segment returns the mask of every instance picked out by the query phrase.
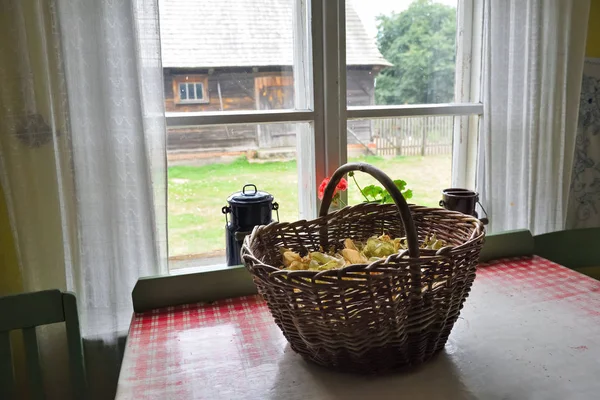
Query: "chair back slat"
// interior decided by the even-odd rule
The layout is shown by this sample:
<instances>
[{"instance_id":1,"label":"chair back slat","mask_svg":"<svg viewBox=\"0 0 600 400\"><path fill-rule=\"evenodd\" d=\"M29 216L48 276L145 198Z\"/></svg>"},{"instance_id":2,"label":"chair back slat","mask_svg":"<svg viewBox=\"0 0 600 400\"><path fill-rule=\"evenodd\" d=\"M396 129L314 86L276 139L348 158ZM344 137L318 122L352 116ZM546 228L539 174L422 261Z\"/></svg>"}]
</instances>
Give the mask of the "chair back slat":
<instances>
[{"instance_id":1,"label":"chair back slat","mask_svg":"<svg viewBox=\"0 0 600 400\"><path fill-rule=\"evenodd\" d=\"M64 322L64 315L62 301L62 292L58 290L46 290L37 292L14 295L0 298L0 310L4 310L0 315L0 331L7 331L50 324L60 322Z\"/></svg>"},{"instance_id":2,"label":"chair back slat","mask_svg":"<svg viewBox=\"0 0 600 400\"><path fill-rule=\"evenodd\" d=\"M14 397L14 393L13 392L15 383L12 362L11 347L9 333L8 331L0 331L0 399L10 399Z\"/></svg>"},{"instance_id":3,"label":"chair back slat","mask_svg":"<svg viewBox=\"0 0 600 400\"><path fill-rule=\"evenodd\" d=\"M28 378L28 386L30 393L30 398L35 399L45 399L42 376L37 338L36 327L29 327L27 328L22 328L27 366Z\"/></svg>"},{"instance_id":4,"label":"chair back slat","mask_svg":"<svg viewBox=\"0 0 600 400\"><path fill-rule=\"evenodd\" d=\"M61 322L65 322L69 355L70 379L76 399L85 399L87 386L82 342L75 295L71 293L64 293L58 290L48 290L39 292L21 294L4 297L0 297L0 399L6 399L14 398L15 392L15 383L9 334L11 330L22 330L25 347L28 377L28 383L30 398L35 399L44 399L45 397L36 330L37 326Z\"/></svg>"},{"instance_id":5,"label":"chair back slat","mask_svg":"<svg viewBox=\"0 0 600 400\"><path fill-rule=\"evenodd\" d=\"M63 302L66 327L67 340L69 353L69 360L71 375L75 397L78 399L84 398L85 392L87 385L86 381L85 366L83 354L83 349L79 321L77 313L76 297L73 293L67 292L63 294Z\"/></svg>"}]
</instances>

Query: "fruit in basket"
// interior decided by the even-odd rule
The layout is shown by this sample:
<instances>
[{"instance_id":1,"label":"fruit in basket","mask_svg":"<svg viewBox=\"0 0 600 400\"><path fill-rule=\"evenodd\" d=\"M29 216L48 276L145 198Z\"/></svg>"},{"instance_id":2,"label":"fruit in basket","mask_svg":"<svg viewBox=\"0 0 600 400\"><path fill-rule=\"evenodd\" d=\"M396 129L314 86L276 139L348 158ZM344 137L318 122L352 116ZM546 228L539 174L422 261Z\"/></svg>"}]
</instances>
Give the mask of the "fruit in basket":
<instances>
[{"instance_id":1,"label":"fruit in basket","mask_svg":"<svg viewBox=\"0 0 600 400\"><path fill-rule=\"evenodd\" d=\"M447 244L444 240L436 238L435 232L431 237L426 237L424 241L423 245L421 245L421 248L425 249L434 250L438 250L448 245Z\"/></svg>"},{"instance_id":2,"label":"fruit in basket","mask_svg":"<svg viewBox=\"0 0 600 400\"><path fill-rule=\"evenodd\" d=\"M350 248L345 248L340 251L341 254L346 261L347 265L354 264L362 264L367 262L368 258L363 254L358 251L358 250Z\"/></svg>"},{"instance_id":3,"label":"fruit in basket","mask_svg":"<svg viewBox=\"0 0 600 400\"><path fill-rule=\"evenodd\" d=\"M282 269L289 270L302 270L321 271L341 268L345 266L357 264L365 264L381 260L399 252L408 249L406 238L396 238L392 239L389 235L384 234L378 237L374 236L369 238L365 244L348 238L344 240L344 248L336 252L335 249L331 249L329 253L325 253L324 250L311 252L303 257L300 254L286 248L279 248L282 255L283 266ZM434 250L438 250L448 245L443 239L438 239L435 234L429 236L428 234L420 245L420 249Z\"/></svg>"},{"instance_id":4,"label":"fruit in basket","mask_svg":"<svg viewBox=\"0 0 600 400\"><path fill-rule=\"evenodd\" d=\"M347 238L347 239L344 240L344 244L346 250L347 249L359 251L359 250L352 239Z\"/></svg>"},{"instance_id":5,"label":"fruit in basket","mask_svg":"<svg viewBox=\"0 0 600 400\"><path fill-rule=\"evenodd\" d=\"M285 267L290 267L294 262L299 263L297 262L302 262L302 259L299 254L295 253L286 249L282 253L283 259L283 263Z\"/></svg>"},{"instance_id":6,"label":"fruit in basket","mask_svg":"<svg viewBox=\"0 0 600 400\"><path fill-rule=\"evenodd\" d=\"M317 270L323 270L336 269L345 266L344 258L337 254L333 256L331 255L320 252L312 252L309 254L311 261L315 261L318 263Z\"/></svg>"},{"instance_id":7,"label":"fruit in basket","mask_svg":"<svg viewBox=\"0 0 600 400\"><path fill-rule=\"evenodd\" d=\"M367 240L367 243L362 252L367 258L376 257L380 258L384 258L389 256L397 252L397 250L393 242L388 235L383 235L379 237L372 237Z\"/></svg>"}]
</instances>

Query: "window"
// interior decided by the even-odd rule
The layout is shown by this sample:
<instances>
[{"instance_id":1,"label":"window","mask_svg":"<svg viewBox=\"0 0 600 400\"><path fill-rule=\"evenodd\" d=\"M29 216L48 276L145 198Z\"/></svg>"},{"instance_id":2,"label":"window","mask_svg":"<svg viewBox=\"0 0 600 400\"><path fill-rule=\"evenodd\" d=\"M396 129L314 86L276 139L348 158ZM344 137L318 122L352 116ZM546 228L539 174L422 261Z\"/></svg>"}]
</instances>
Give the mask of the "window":
<instances>
[{"instance_id":1,"label":"window","mask_svg":"<svg viewBox=\"0 0 600 400\"><path fill-rule=\"evenodd\" d=\"M204 87L203 83L196 83L190 82L192 83L179 83L179 98L180 102L185 101L204 101Z\"/></svg>"},{"instance_id":2,"label":"window","mask_svg":"<svg viewBox=\"0 0 600 400\"><path fill-rule=\"evenodd\" d=\"M173 90L174 98L177 104L188 104L209 103L207 87L208 83L208 79L205 77L185 75L186 76L177 76L173 78Z\"/></svg>"},{"instance_id":3,"label":"window","mask_svg":"<svg viewBox=\"0 0 600 400\"><path fill-rule=\"evenodd\" d=\"M434 207L439 200L441 189L453 186L470 187L474 185L478 125L483 108L479 101L479 65L481 46L482 0L260 0L239 0L233 13L231 2L204 2L196 0L161 3L162 56L166 82L172 77L173 87L165 87L168 132L169 192L169 253L171 269L225 263L225 216L220 212L228 196L249 182L272 194L279 205L280 219L290 221L317 217L319 203L316 195L318 183L345 162L361 160L375 164L395 179L405 179L414 192L413 202ZM353 181L343 200L351 205L363 200ZM357 176L358 185L369 184L370 178ZM227 24L223 23L223 14L228 16Z\"/></svg>"}]
</instances>

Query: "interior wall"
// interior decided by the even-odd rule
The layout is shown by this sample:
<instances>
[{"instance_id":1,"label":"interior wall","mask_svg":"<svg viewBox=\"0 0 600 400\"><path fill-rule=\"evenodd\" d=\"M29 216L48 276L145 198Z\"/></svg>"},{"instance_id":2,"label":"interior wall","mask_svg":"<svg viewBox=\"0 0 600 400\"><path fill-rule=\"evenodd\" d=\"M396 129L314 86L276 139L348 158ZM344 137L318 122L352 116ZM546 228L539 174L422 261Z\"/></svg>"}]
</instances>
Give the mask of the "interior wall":
<instances>
[{"instance_id":1,"label":"interior wall","mask_svg":"<svg viewBox=\"0 0 600 400\"><path fill-rule=\"evenodd\" d=\"M0 296L17 293L22 291L22 282L17 260L17 254L11 230L5 198L2 187L0 185Z\"/></svg>"}]
</instances>

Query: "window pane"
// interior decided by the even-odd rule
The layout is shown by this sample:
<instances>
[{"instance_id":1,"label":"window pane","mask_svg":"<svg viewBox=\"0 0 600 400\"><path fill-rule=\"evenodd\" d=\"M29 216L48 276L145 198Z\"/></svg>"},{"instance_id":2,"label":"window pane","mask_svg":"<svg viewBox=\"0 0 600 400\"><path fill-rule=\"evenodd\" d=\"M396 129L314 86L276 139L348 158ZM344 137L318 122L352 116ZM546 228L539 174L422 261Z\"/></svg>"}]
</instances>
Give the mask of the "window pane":
<instances>
[{"instance_id":1,"label":"window pane","mask_svg":"<svg viewBox=\"0 0 600 400\"><path fill-rule=\"evenodd\" d=\"M195 85L194 83L189 83L187 84L188 90L188 97L191 101L192 100L196 99L195 90L194 91Z\"/></svg>"},{"instance_id":2,"label":"window pane","mask_svg":"<svg viewBox=\"0 0 600 400\"><path fill-rule=\"evenodd\" d=\"M311 134L312 126L307 123L283 123L277 124L217 126L174 128L168 128L168 220L170 269L225 263L226 233L225 216L221 211L229 195L242 189L245 184L254 183L259 190L272 194L279 205L279 216L281 221L294 221L298 219L298 177L296 163L296 134ZM273 219L278 217L273 211Z\"/></svg>"},{"instance_id":3,"label":"window pane","mask_svg":"<svg viewBox=\"0 0 600 400\"><path fill-rule=\"evenodd\" d=\"M294 0L249 1L191 0L187 1L160 1L161 54L164 72L166 112L192 111L201 112L252 110L294 109L294 103ZM172 83L175 76L184 74L207 76L206 103L180 105L173 101ZM188 99L203 99L202 91L196 85L195 90L188 87Z\"/></svg>"},{"instance_id":4,"label":"window pane","mask_svg":"<svg viewBox=\"0 0 600 400\"><path fill-rule=\"evenodd\" d=\"M384 171L394 180L400 179L406 181L414 196L408 202L438 208L442 190L451 187L452 151L454 117L448 115L442 117L417 117L348 121L348 162L361 161L370 163ZM349 183L348 198L350 204L356 204L364 200L352 178ZM355 174L360 187L377 183L374 179L365 174Z\"/></svg>"},{"instance_id":5,"label":"window pane","mask_svg":"<svg viewBox=\"0 0 600 400\"><path fill-rule=\"evenodd\" d=\"M182 84L179 84L180 100L187 100L187 85L184 83L180 83Z\"/></svg>"},{"instance_id":6,"label":"window pane","mask_svg":"<svg viewBox=\"0 0 600 400\"><path fill-rule=\"evenodd\" d=\"M203 99L203 85L200 83L196 83L195 88L196 86L196 99L201 100Z\"/></svg>"},{"instance_id":7,"label":"window pane","mask_svg":"<svg viewBox=\"0 0 600 400\"><path fill-rule=\"evenodd\" d=\"M346 3L347 59L347 106L422 104L453 102L454 96L456 45L456 14L457 0L422 1L418 0L351 0Z\"/></svg>"}]
</instances>

